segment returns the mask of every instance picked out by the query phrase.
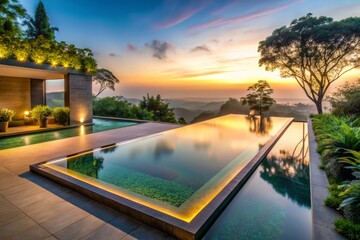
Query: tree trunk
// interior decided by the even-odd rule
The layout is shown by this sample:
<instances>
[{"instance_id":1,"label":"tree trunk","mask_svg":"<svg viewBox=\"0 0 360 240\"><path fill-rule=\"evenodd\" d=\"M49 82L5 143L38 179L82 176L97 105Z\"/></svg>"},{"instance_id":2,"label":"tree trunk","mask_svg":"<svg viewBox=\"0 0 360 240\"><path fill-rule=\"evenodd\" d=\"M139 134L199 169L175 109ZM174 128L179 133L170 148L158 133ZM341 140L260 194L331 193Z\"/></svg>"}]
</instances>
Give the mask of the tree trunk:
<instances>
[{"instance_id":1,"label":"tree trunk","mask_svg":"<svg viewBox=\"0 0 360 240\"><path fill-rule=\"evenodd\" d=\"M315 104L317 109L318 114L322 114L323 113L322 104L322 100L318 100Z\"/></svg>"}]
</instances>

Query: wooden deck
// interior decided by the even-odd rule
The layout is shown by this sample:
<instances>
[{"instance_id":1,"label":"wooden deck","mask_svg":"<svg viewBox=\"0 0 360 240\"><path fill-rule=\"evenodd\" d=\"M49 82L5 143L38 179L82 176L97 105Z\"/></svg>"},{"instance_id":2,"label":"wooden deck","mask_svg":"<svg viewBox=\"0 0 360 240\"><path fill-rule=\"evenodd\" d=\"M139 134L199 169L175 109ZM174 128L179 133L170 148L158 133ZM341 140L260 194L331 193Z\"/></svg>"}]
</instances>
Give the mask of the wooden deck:
<instances>
[{"instance_id":1,"label":"wooden deck","mask_svg":"<svg viewBox=\"0 0 360 240\"><path fill-rule=\"evenodd\" d=\"M0 239L24 239L28 240L35 239L111 239L173 239L169 235L151 228L120 213L103 205L29 171L29 165L36 163L90 149L130 139L177 128L177 125L156 123L145 123L138 125L80 136L0 151Z\"/></svg>"}]
</instances>

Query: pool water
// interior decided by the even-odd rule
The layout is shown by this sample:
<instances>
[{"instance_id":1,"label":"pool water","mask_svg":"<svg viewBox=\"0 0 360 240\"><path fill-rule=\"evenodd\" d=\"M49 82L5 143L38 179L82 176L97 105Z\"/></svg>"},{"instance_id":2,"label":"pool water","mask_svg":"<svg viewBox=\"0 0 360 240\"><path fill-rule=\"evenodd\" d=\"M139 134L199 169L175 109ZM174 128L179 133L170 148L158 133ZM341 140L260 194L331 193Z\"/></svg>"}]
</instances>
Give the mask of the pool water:
<instances>
[{"instance_id":1,"label":"pool water","mask_svg":"<svg viewBox=\"0 0 360 240\"><path fill-rule=\"evenodd\" d=\"M292 123L257 169L217 219L203 239L250 239L259 240L274 239L285 240L289 239L296 240L312 239L311 211L310 190L308 144L306 123Z\"/></svg>"},{"instance_id":2,"label":"pool water","mask_svg":"<svg viewBox=\"0 0 360 240\"><path fill-rule=\"evenodd\" d=\"M257 118L252 119L242 115L229 115L221 117L158 134L124 143L119 143L110 147L95 149L89 152L47 162L42 165L105 190L187 222L191 221L255 156L268 141L277 134L282 127L292 119L286 118L269 118L261 121Z\"/></svg>"},{"instance_id":3,"label":"pool water","mask_svg":"<svg viewBox=\"0 0 360 240\"><path fill-rule=\"evenodd\" d=\"M93 121L94 124L89 126L84 126L72 128L51 131L24 135L12 137L8 137L0 139L0 150L35 144L45 142L61 139L78 136L86 134L92 133L130 126L138 124L137 122L117 120L106 119L94 118Z\"/></svg>"}]
</instances>

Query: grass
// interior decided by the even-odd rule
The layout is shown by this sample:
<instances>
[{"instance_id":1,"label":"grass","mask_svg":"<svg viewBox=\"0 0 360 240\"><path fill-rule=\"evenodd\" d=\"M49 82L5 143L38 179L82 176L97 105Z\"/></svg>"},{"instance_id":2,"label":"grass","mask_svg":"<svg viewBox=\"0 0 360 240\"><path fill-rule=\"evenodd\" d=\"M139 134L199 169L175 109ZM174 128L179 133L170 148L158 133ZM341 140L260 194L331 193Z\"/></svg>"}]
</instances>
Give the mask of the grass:
<instances>
[{"instance_id":1,"label":"grass","mask_svg":"<svg viewBox=\"0 0 360 240\"><path fill-rule=\"evenodd\" d=\"M356 224L349 220L343 219L338 219L334 221L335 229L340 233L347 237L348 239L352 240L356 240L360 239L360 224Z\"/></svg>"}]
</instances>

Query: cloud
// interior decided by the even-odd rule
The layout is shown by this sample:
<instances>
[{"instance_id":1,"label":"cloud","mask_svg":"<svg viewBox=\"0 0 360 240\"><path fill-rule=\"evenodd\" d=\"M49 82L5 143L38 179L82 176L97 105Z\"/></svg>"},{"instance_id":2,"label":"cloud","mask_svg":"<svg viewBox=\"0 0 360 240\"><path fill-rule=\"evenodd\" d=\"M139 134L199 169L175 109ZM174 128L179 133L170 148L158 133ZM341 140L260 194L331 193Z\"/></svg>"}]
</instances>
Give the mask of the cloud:
<instances>
[{"instance_id":1,"label":"cloud","mask_svg":"<svg viewBox=\"0 0 360 240\"><path fill-rule=\"evenodd\" d=\"M302 0L295 0L295 1L288 3L275 7L263 9L263 10L248 14L235 17L231 18L219 18L203 23L195 25L189 28L188 31L191 32L198 31L213 27L226 25L227 24L237 23L246 21L261 17L280 11L289 7L299 2L304 1Z\"/></svg>"},{"instance_id":2,"label":"cloud","mask_svg":"<svg viewBox=\"0 0 360 240\"><path fill-rule=\"evenodd\" d=\"M187 78L192 78L203 77L211 75L221 74L230 72L232 72L227 69L219 67L207 67L202 69L200 68L193 69L187 68L180 68L170 69L164 72L165 76L178 79Z\"/></svg>"},{"instance_id":3,"label":"cloud","mask_svg":"<svg viewBox=\"0 0 360 240\"><path fill-rule=\"evenodd\" d=\"M190 1L186 4L185 5L184 1L173 1L171 0L164 4L162 10L159 14L161 16L165 16L165 19L162 20L154 25L155 29L164 29L172 27L181 23L192 17L194 15L203 9L210 2L207 0Z\"/></svg>"},{"instance_id":4,"label":"cloud","mask_svg":"<svg viewBox=\"0 0 360 240\"><path fill-rule=\"evenodd\" d=\"M175 47L169 43L165 42L166 41L162 42L158 40L154 40L150 43L146 43L145 46L150 49L151 49L153 53L153 57L158 59L161 60L166 59L167 57L167 53L170 51L174 51L175 49Z\"/></svg>"},{"instance_id":5,"label":"cloud","mask_svg":"<svg viewBox=\"0 0 360 240\"><path fill-rule=\"evenodd\" d=\"M116 57L118 55L112 52L108 54L110 55L108 56L112 57Z\"/></svg>"},{"instance_id":6,"label":"cloud","mask_svg":"<svg viewBox=\"0 0 360 240\"><path fill-rule=\"evenodd\" d=\"M199 45L201 46L197 46L190 50L190 52L194 53L197 52L202 52L211 53L211 51L208 46L204 45Z\"/></svg>"},{"instance_id":7,"label":"cloud","mask_svg":"<svg viewBox=\"0 0 360 240\"><path fill-rule=\"evenodd\" d=\"M138 50L137 47L130 43L127 45L127 49L130 51L137 51Z\"/></svg>"},{"instance_id":8,"label":"cloud","mask_svg":"<svg viewBox=\"0 0 360 240\"><path fill-rule=\"evenodd\" d=\"M155 27L157 29L165 29L176 25L188 19L200 10L194 9L189 9L184 11L179 13L179 14L172 17L161 22L156 24Z\"/></svg>"}]
</instances>

